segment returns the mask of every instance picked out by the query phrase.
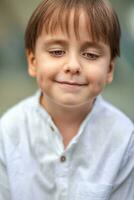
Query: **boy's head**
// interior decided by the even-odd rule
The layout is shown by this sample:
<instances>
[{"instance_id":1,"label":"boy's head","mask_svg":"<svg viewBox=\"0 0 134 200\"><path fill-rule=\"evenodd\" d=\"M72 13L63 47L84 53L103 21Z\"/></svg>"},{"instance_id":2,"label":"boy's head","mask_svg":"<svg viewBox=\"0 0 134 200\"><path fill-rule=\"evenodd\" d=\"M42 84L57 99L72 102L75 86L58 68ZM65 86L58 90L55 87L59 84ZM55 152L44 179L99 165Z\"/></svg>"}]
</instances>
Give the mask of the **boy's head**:
<instances>
[{"instance_id":1,"label":"boy's head","mask_svg":"<svg viewBox=\"0 0 134 200\"><path fill-rule=\"evenodd\" d=\"M59 29L69 34L69 29L70 17L72 9L75 11L74 16L74 22L73 20L75 34L79 39L79 29L78 31L79 17L81 12L81 8L85 13L85 18L87 26L87 30L88 30L92 33L92 37L94 41L102 41L110 46L111 54L111 59L113 59L120 54L120 36L121 34L119 22L117 16L115 12L109 3L105 0L44 0L37 8L34 12L30 19L26 30L25 37L25 46L28 51L34 52L37 39L40 35L43 29L48 33L54 33Z\"/></svg>"},{"instance_id":2,"label":"boy's head","mask_svg":"<svg viewBox=\"0 0 134 200\"><path fill-rule=\"evenodd\" d=\"M27 27L25 38L25 44L27 52L28 66L29 74L37 79L38 84L42 91L41 104L50 111L50 107L54 109L56 104L68 107L85 106L87 111L87 105L91 107L93 102L97 95L99 95L107 84L112 82L114 71L114 61L116 56L119 55L120 27L115 13L109 4L109 3L104 0L44 0L35 11L32 16Z\"/></svg>"}]
</instances>

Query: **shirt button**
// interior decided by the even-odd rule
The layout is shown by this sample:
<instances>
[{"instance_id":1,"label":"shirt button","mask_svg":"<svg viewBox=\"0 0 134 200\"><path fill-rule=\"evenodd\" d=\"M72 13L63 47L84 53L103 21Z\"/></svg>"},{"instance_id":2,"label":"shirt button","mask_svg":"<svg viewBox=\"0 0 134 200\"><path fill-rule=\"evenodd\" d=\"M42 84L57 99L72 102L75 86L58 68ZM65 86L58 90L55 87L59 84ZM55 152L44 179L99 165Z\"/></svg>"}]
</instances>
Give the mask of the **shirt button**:
<instances>
[{"instance_id":1,"label":"shirt button","mask_svg":"<svg viewBox=\"0 0 134 200\"><path fill-rule=\"evenodd\" d=\"M60 160L61 162L65 162L66 161L66 157L65 156L61 156Z\"/></svg>"}]
</instances>

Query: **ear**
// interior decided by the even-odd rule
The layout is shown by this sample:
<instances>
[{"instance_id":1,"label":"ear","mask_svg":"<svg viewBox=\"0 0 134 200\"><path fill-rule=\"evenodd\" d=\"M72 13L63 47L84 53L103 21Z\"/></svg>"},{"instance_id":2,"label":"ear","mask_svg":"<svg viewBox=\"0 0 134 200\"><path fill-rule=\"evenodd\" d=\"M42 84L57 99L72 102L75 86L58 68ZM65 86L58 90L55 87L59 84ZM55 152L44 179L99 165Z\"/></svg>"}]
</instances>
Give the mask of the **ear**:
<instances>
[{"instance_id":1,"label":"ear","mask_svg":"<svg viewBox=\"0 0 134 200\"><path fill-rule=\"evenodd\" d=\"M35 77L36 77L37 68L35 55L32 51L26 50L26 54L28 65L28 72L30 76Z\"/></svg>"},{"instance_id":2,"label":"ear","mask_svg":"<svg viewBox=\"0 0 134 200\"><path fill-rule=\"evenodd\" d=\"M115 67L115 59L112 59L109 66L108 70L107 79L107 83L110 84L113 80Z\"/></svg>"}]
</instances>

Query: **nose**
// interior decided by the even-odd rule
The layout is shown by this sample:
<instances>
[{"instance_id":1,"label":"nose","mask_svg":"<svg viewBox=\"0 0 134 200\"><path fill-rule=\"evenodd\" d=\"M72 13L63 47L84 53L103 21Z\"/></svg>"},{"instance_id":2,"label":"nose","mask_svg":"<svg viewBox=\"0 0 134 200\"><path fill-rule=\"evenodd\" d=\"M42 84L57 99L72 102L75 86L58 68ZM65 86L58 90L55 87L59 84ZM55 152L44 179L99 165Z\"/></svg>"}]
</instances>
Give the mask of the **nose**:
<instances>
[{"instance_id":1,"label":"nose","mask_svg":"<svg viewBox=\"0 0 134 200\"><path fill-rule=\"evenodd\" d=\"M81 70L81 65L77 55L72 54L74 55L69 55L67 59L67 61L64 67L64 71L65 73L76 74L80 74Z\"/></svg>"}]
</instances>

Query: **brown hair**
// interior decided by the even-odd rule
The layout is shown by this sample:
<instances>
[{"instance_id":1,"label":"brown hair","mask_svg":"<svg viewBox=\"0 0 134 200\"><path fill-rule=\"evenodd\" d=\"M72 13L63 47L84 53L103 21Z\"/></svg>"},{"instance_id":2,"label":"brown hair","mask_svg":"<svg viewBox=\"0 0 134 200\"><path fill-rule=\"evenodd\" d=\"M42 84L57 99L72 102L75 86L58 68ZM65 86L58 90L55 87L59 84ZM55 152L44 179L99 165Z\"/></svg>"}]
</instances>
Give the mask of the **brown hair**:
<instances>
[{"instance_id":1,"label":"brown hair","mask_svg":"<svg viewBox=\"0 0 134 200\"><path fill-rule=\"evenodd\" d=\"M75 12L74 15L74 30L77 38L79 37L79 33L78 29L79 19L81 8L84 9L86 18L87 27L88 31L91 27L92 38L97 41L101 40L110 46L111 52L111 57L114 58L120 55L120 38L121 34L120 25L116 13L110 4L107 0L43 0L40 4L36 9L32 15L27 26L25 34L25 46L27 50L34 52L37 39L41 33L44 27L47 33L53 33L59 28L64 31L66 31L69 35L69 17L73 8Z\"/></svg>"}]
</instances>

